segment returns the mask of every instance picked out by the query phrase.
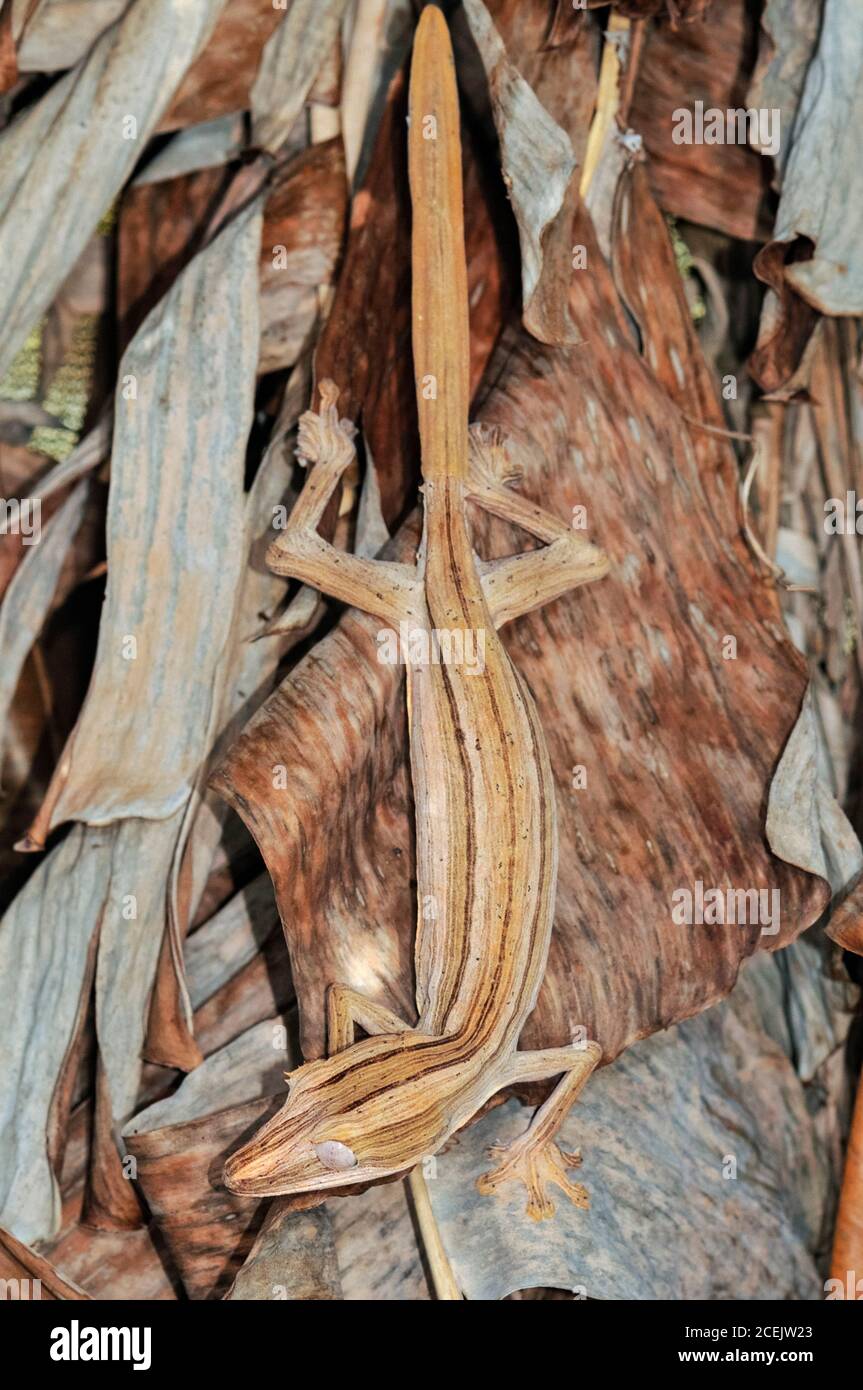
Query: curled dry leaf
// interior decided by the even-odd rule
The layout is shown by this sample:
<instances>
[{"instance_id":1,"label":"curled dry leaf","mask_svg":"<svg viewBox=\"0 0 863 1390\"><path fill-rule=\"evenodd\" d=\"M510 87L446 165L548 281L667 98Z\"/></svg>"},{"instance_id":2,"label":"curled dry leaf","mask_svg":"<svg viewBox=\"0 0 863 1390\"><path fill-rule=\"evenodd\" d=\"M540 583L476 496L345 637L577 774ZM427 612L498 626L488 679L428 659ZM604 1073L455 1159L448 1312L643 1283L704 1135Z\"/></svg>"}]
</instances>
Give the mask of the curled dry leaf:
<instances>
[{"instance_id":1,"label":"curled dry leaf","mask_svg":"<svg viewBox=\"0 0 863 1390\"><path fill-rule=\"evenodd\" d=\"M148 1003L166 922L169 878L201 762L214 736L218 712L216 677L230 637L235 594L245 562L243 478L259 339L255 312L261 221L260 206L252 206L195 260L141 328L123 359L123 375L136 389L117 395L108 532L109 579L93 678L78 724L63 756L30 840L39 847L49 826L70 819L115 829L71 834L51 856L81 878L86 909L75 926L78 956L70 948L69 1007L76 1007L86 981L83 964L97 925L100 937L96 984L96 1022L103 1079L98 1117L96 1204L110 1210L114 1159L110 1127L128 1117L137 1095ZM27 1085L12 1103L17 1123L11 1142L35 1153L18 1161L31 1168L30 1208L22 1201L16 1220L32 1224L41 1236L49 1235L57 1220L36 1129L52 1101L73 1029L68 1023L45 1053L43 1088ZM38 996L51 962L36 955L28 975L19 969L24 1001ZM187 715L194 709L195 738L175 717L179 691ZM98 857L99 883L93 880L94 845L110 844L116 857ZM128 1183L114 1187L125 1199L121 1221L132 1221ZM217 337L234 344L224 355L209 352L209 341ZM24 1087L23 1071L5 1077L5 1085ZM16 903L7 931L14 944ZM188 375L185 368L196 352L199 365Z\"/></svg>"},{"instance_id":2,"label":"curled dry leaf","mask_svg":"<svg viewBox=\"0 0 863 1390\"><path fill-rule=\"evenodd\" d=\"M855 886L833 915L826 929L830 938L843 948L855 954L863 956L863 882Z\"/></svg>"},{"instance_id":3,"label":"curled dry leaf","mask_svg":"<svg viewBox=\"0 0 863 1390\"><path fill-rule=\"evenodd\" d=\"M499 137L502 173L518 226L521 254L523 313L525 325L539 340L550 343L572 343L577 334L566 314L566 301L555 281L560 274L556 256L545 260L546 244L555 241L555 224L559 218L572 218L568 196L576 161L570 138L546 111L533 90L509 60L503 42L482 0L464 0L464 11L487 74L493 114Z\"/></svg>"},{"instance_id":4,"label":"curled dry leaf","mask_svg":"<svg viewBox=\"0 0 863 1390\"><path fill-rule=\"evenodd\" d=\"M252 140L255 146L275 155L288 138L322 65L331 52L346 5L346 0L292 0L288 13L265 46L256 78L251 90Z\"/></svg>"},{"instance_id":5,"label":"curled dry leaf","mask_svg":"<svg viewBox=\"0 0 863 1390\"><path fill-rule=\"evenodd\" d=\"M796 386L795 378L819 315L859 315L863 310L863 267L856 230L863 218L863 178L856 152L856 133L863 118L863 37L856 8L850 0L826 0L817 47L807 69L805 83L787 145L779 206L771 237L756 259L755 272L769 287L759 337L749 368L765 391L787 394Z\"/></svg>"},{"instance_id":6,"label":"curled dry leaf","mask_svg":"<svg viewBox=\"0 0 863 1390\"><path fill-rule=\"evenodd\" d=\"M123 359L116 402L108 524L109 580L93 679L81 717L47 803L43 823L46 830L71 818L102 824L125 817L165 818L182 806L191 791L213 717L213 674L228 640L233 598L245 558L234 540L243 525L245 444L251 422L258 341L256 299L261 210L253 205L194 261L142 326ZM176 702L195 714L186 728L172 718ZM143 556L160 595L141 582ZM164 622L170 613L172 642L164 643ZM226 344L223 354L208 350L214 338ZM153 718L162 718L159 739L153 740ZM205 632L201 613L212 614ZM110 748L102 734L112 727Z\"/></svg>"},{"instance_id":7,"label":"curled dry leaf","mask_svg":"<svg viewBox=\"0 0 863 1390\"><path fill-rule=\"evenodd\" d=\"M190 1297L222 1296L240 1263L246 1258L257 1235L264 1212L258 1200L237 1197L224 1189L220 1176L225 1156L275 1108L274 1099L284 1088L283 1068L301 1060L285 1052L286 1021L278 1018L262 1021L211 1057L187 1077L175 1095L140 1112L124 1131L125 1144L137 1161L139 1179L151 1211L161 1228ZM218 1096L218 1109L213 1108L213 1095Z\"/></svg>"}]
</instances>

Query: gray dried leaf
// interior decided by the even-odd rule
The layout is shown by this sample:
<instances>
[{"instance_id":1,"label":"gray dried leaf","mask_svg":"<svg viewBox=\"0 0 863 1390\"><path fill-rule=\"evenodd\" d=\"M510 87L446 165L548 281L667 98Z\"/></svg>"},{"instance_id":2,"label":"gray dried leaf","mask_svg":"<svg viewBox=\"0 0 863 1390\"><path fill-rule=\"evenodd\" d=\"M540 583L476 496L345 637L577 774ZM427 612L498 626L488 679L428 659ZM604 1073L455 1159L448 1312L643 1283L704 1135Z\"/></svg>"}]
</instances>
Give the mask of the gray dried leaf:
<instances>
[{"instance_id":1,"label":"gray dried leaf","mask_svg":"<svg viewBox=\"0 0 863 1390\"><path fill-rule=\"evenodd\" d=\"M115 830L76 826L41 863L0 922L0 978L15 985L6 991L4 1006L4 1061L0 1074L0 1222L26 1243L49 1238L57 1228L60 1215L60 1197L48 1137L53 1132L52 1109L62 1085L64 1066L71 1053L89 992L93 963L92 948L108 895Z\"/></svg>"},{"instance_id":2,"label":"gray dried leaf","mask_svg":"<svg viewBox=\"0 0 863 1390\"><path fill-rule=\"evenodd\" d=\"M786 861L828 880L835 894L852 881L863 867L863 850L851 825L834 796L820 766L825 755L821 748L810 688L806 693L800 715L789 737L770 787L766 823L766 835L772 851Z\"/></svg>"},{"instance_id":3,"label":"gray dried leaf","mask_svg":"<svg viewBox=\"0 0 863 1390\"><path fill-rule=\"evenodd\" d=\"M0 317L4 324L0 371L2 379L34 324L40 319L130 173L191 62L207 40L226 0L204 0L192 7L179 0L135 0L123 18L103 34L79 65L61 78L0 137Z\"/></svg>"},{"instance_id":4,"label":"gray dried leaf","mask_svg":"<svg viewBox=\"0 0 863 1390\"><path fill-rule=\"evenodd\" d=\"M541 341L551 343L574 343L578 336L574 326L559 313L566 297L544 285L544 277L556 276L556 258L546 259L546 243L559 216L566 217L570 185L577 162L569 137L547 112L528 83L509 60L504 44L482 0L464 0L464 11L487 75L494 119L499 137L503 176L517 221L521 251L523 315L525 327Z\"/></svg>"},{"instance_id":5,"label":"gray dried leaf","mask_svg":"<svg viewBox=\"0 0 863 1390\"><path fill-rule=\"evenodd\" d=\"M113 1118L119 1125L134 1111L141 1078L141 1061L147 1024L147 1011L166 921L168 881L185 814L183 807L171 817L157 821L127 819L116 826L110 880L101 926L96 969L96 1026L100 1060L103 1066Z\"/></svg>"},{"instance_id":6,"label":"gray dried leaf","mask_svg":"<svg viewBox=\"0 0 863 1390\"><path fill-rule=\"evenodd\" d=\"M560 1132L561 1147L584 1155L579 1177L589 1189L590 1210L578 1210L561 1197L553 1220L534 1224L524 1214L524 1189L517 1183L493 1199L479 1196L473 1183L489 1165L485 1150L490 1144L510 1141L525 1129L530 1113L514 1101L486 1115L438 1159L437 1176L428 1182L431 1199L458 1281L471 1299L499 1299L520 1288L557 1287L591 1299L816 1299L824 1295L814 1256L821 1233L822 1215L836 1177L830 1156L819 1143L802 1085L789 1058L764 1025L784 1006L775 957L758 957L746 967L733 995L713 1009L630 1048L617 1062L594 1076Z\"/></svg>"},{"instance_id":7,"label":"gray dried leaf","mask_svg":"<svg viewBox=\"0 0 863 1390\"><path fill-rule=\"evenodd\" d=\"M814 242L814 258L787 266L785 276L792 288L822 313L847 315L863 313L863 259L858 231L863 219L863 170L858 154L858 133L863 121L863 29L855 0L826 0L818 47L808 69L787 158L773 241L788 244L802 237Z\"/></svg>"},{"instance_id":8,"label":"gray dried leaf","mask_svg":"<svg viewBox=\"0 0 863 1390\"><path fill-rule=\"evenodd\" d=\"M122 360L116 407L107 531L108 581L94 673L82 712L67 749L68 761L51 825L73 818L101 824L125 817L168 817L187 802L212 733L215 678L230 635L235 595L243 568L245 448L252 417L258 346L257 283L262 211L258 202L241 214L191 263L141 327ZM122 385L132 382L137 394L126 400Z\"/></svg>"},{"instance_id":9,"label":"gray dried leaf","mask_svg":"<svg viewBox=\"0 0 863 1390\"><path fill-rule=\"evenodd\" d=\"M120 17L129 4L129 0L37 0L35 7L21 6L21 13L27 17L22 36L15 34L19 42L17 57L20 72L48 72L65 70L75 65L83 58L102 33Z\"/></svg>"},{"instance_id":10,"label":"gray dried leaf","mask_svg":"<svg viewBox=\"0 0 863 1390\"><path fill-rule=\"evenodd\" d=\"M778 185L792 144L795 121L809 65L818 36L823 6L820 0L766 0L761 19L762 40L757 68L747 96L747 105L752 108L781 109L782 138L778 152L773 157Z\"/></svg>"},{"instance_id":11,"label":"gray dried leaf","mask_svg":"<svg viewBox=\"0 0 863 1390\"><path fill-rule=\"evenodd\" d=\"M192 1007L197 1008L257 955L265 939L279 923L271 879L263 872L251 884L235 895L203 926L186 939L184 952L187 984Z\"/></svg>"},{"instance_id":12,"label":"gray dried leaf","mask_svg":"<svg viewBox=\"0 0 863 1390\"><path fill-rule=\"evenodd\" d=\"M124 1127L124 1137L131 1137L189 1123L263 1097L285 1094L284 1070L300 1064L301 1058L286 1047L283 1021L276 1018L260 1022L205 1059L182 1083L174 1093L138 1112Z\"/></svg>"},{"instance_id":13,"label":"gray dried leaf","mask_svg":"<svg viewBox=\"0 0 863 1390\"><path fill-rule=\"evenodd\" d=\"M251 91L252 121L252 142L256 146L275 155L284 144L301 112L320 68L335 41L346 6L346 0L293 0L290 9L265 46L258 73Z\"/></svg>"},{"instance_id":14,"label":"gray dried leaf","mask_svg":"<svg viewBox=\"0 0 863 1390\"><path fill-rule=\"evenodd\" d=\"M232 113L187 128L178 132L149 161L133 181L132 187L173 179L199 170L219 167L240 156L245 144L244 119L242 113Z\"/></svg>"},{"instance_id":15,"label":"gray dried leaf","mask_svg":"<svg viewBox=\"0 0 863 1390\"><path fill-rule=\"evenodd\" d=\"M333 1300L343 1298L329 1212L323 1207L303 1212L289 1212L277 1200L272 1205L248 1256L226 1297L230 1300L250 1301L263 1300Z\"/></svg>"}]
</instances>

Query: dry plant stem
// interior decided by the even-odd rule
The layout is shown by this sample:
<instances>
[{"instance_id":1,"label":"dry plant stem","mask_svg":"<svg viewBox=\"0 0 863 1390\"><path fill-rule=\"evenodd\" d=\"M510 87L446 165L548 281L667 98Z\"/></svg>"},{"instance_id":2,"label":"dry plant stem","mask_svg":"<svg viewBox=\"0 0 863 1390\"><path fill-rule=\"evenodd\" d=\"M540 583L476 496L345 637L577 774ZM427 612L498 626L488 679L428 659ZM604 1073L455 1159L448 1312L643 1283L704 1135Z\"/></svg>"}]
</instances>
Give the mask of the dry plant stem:
<instances>
[{"instance_id":1,"label":"dry plant stem","mask_svg":"<svg viewBox=\"0 0 863 1390\"><path fill-rule=\"evenodd\" d=\"M408 1183L437 1301L463 1301L463 1296L456 1280L433 1213L426 1183L420 1167L415 1167L409 1175Z\"/></svg>"},{"instance_id":2,"label":"dry plant stem","mask_svg":"<svg viewBox=\"0 0 863 1390\"><path fill-rule=\"evenodd\" d=\"M620 98L621 65L617 47L612 38L607 37L603 49L595 115L591 124L580 183L580 191L582 198L586 196L599 162L608 132L617 115ZM628 18L612 12L608 34L623 37L629 35L630 23Z\"/></svg>"},{"instance_id":3,"label":"dry plant stem","mask_svg":"<svg viewBox=\"0 0 863 1390\"><path fill-rule=\"evenodd\" d=\"M762 414L753 423L753 432L761 441L761 450L764 461L764 478L759 480L759 508L761 515L761 528L764 549L767 555L775 557L777 553L780 505L782 457L782 445L787 407L779 403L769 403Z\"/></svg>"},{"instance_id":4,"label":"dry plant stem","mask_svg":"<svg viewBox=\"0 0 863 1390\"><path fill-rule=\"evenodd\" d=\"M756 534L750 521L749 499L752 486L763 461L764 447L763 441L758 437L753 437L753 447L751 456L739 487L739 499L743 534L752 552L777 583L789 592L817 592L811 587L790 583L783 570L767 552Z\"/></svg>"},{"instance_id":5,"label":"dry plant stem","mask_svg":"<svg viewBox=\"0 0 863 1390\"><path fill-rule=\"evenodd\" d=\"M286 1106L225 1165L226 1182L236 1192L259 1195L324 1193L406 1172L434 1153L497 1092L510 1084L564 1074L558 1089L485 1185L489 1191L516 1171L529 1187L533 1217L554 1212L545 1187L553 1181L574 1200L585 1200L564 1177L570 1157L558 1152L553 1135L602 1050L594 1041L532 1054L517 1051L519 1035L534 1006L546 968L557 878L555 785L534 701L496 634L499 625L607 572L607 557L562 522L508 490L505 442L495 431L468 430L468 330L458 106L451 46L442 12L429 5L418 25L411 75L409 157L413 209L413 338L424 485L424 527L416 566L367 560L337 550L317 535L317 527L354 456L353 429L336 415L337 386L321 382L321 411L301 420L298 453L314 466L285 531L268 552L272 567L412 633L407 659L410 754L416 813L418 917L416 941L417 1023L414 1027L336 982L328 997L329 1056L294 1071ZM544 545L534 551L484 565L473 551L466 518L467 500L527 531ZM463 658L429 659L431 638L443 633L464 643ZM353 1043L355 1024L371 1035Z\"/></svg>"}]
</instances>

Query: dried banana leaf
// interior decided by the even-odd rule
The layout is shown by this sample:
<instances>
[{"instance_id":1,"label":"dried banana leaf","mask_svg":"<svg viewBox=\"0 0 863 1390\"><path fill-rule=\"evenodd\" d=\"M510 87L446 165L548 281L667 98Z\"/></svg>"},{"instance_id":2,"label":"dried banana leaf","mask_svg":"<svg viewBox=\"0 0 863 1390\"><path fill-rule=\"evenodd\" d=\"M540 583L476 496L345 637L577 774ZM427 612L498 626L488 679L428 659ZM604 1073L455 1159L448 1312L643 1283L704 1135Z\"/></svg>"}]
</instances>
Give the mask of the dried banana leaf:
<instances>
[{"instance_id":1,"label":"dried banana leaf","mask_svg":"<svg viewBox=\"0 0 863 1390\"><path fill-rule=\"evenodd\" d=\"M140 156L144 141L156 125L188 67L210 34L225 0L203 0L192 9L177 0L134 0L124 17L104 33L80 64L61 78L0 137L0 314L5 326L0 358L1 379L33 326L38 322Z\"/></svg>"},{"instance_id":2,"label":"dried banana leaf","mask_svg":"<svg viewBox=\"0 0 863 1390\"><path fill-rule=\"evenodd\" d=\"M661 207L668 212L747 241L767 239L772 224L768 196L773 171L772 162L745 143L675 143L675 112L695 109L696 100L707 110L746 109L757 49L757 16L746 0L727 0L712 5L702 21L675 27L660 24L647 31L627 123L642 137L650 162L651 185ZM783 126L780 140L787 139Z\"/></svg>"}]
</instances>

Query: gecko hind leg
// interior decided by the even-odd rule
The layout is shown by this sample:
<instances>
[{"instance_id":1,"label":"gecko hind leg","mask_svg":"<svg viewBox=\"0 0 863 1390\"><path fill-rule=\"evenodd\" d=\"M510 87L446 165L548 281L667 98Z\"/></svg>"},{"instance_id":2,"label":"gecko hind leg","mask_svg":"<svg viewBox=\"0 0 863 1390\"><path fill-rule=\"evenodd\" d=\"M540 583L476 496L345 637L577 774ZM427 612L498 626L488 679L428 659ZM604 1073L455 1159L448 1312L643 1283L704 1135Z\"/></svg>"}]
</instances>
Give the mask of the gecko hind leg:
<instances>
[{"instance_id":1,"label":"gecko hind leg","mask_svg":"<svg viewBox=\"0 0 863 1390\"><path fill-rule=\"evenodd\" d=\"M518 1180L525 1184L528 1194L527 1214L534 1220L548 1219L554 1215L555 1207L548 1194L548 1187L557 1186L578 1208L587 1209L589 1205L588 1193L582 1185L571 1180L567 1171L581 1165L581 1153L561 1150L555 1141L555 1135L600 1059L601 1047L592 1042L584 1046L557 1049L516 1055L514 1068L506 1083L543 1079L563 1071L564 1076L549 1097L536 1112L527 1130L509 1145L492 1147L488 1155L499 1162L477 1180L477 1187L484 1195L494 1195L503 1184Z\"/></svg>"}]
</instances>

